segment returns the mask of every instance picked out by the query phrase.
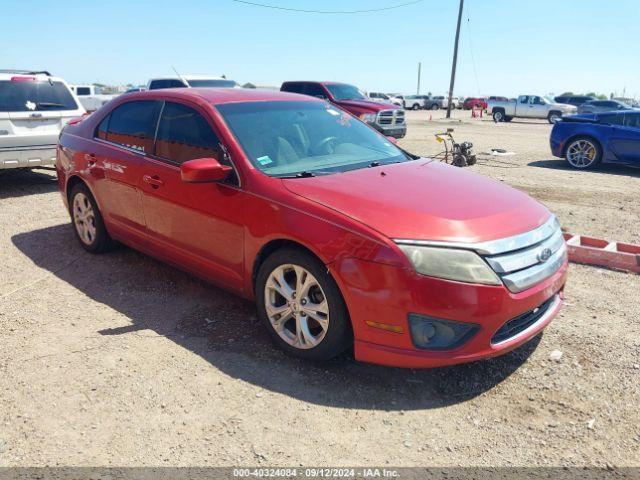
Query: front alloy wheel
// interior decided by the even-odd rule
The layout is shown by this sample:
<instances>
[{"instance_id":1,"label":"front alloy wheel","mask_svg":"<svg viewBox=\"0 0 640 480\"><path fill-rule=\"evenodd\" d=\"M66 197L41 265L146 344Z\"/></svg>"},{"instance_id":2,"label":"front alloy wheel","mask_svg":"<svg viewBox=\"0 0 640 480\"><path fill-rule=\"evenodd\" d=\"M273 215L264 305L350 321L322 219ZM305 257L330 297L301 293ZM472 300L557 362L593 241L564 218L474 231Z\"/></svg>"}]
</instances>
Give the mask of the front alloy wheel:
<instances>
[{"instance_id":1,"label":"front alloy wheel","mask_svg":"<svg viewBox=\"0 0 640 480\"><path fill-rule=\"evenodd\" d=\"M299 349L308 349L316 346L324 339L330 322L328 305L325 294L315 277L303 267L291 264L287 264L278 267L269 276L265 290L265 308L272 327L281 338L290 345Z\"/></svg>"},{"instance_id":2,"label":"front alloy wheel","mask_svg":"<svg viewBox=\"0 0 640 480\"><path fill-rule=\"evenodd\" d=\"M256 280L256 301L259 316L267 328L274 342L288 354L311 360L327 360L344 352L352 343L351 324L345 303L340 291L324 264L311 254L296 248L283 248L270 255L260 266Z\"/></svg>"}]
</instances>

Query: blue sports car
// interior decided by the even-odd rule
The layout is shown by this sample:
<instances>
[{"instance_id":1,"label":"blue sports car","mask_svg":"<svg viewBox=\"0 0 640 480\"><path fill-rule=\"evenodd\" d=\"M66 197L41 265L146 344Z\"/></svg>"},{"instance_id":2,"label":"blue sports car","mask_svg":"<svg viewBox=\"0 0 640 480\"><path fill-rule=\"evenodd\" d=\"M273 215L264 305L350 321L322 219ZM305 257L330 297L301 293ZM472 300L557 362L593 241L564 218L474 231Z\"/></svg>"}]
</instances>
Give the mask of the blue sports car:
<instances>
[{"instance_id":1,"label":"blue sports car","mask_svg":"<svg viewBox=\"0 0 640 480\"><path fill-rule=\"evenodd\" d=\"M579 169L587 169L596 167L600 163L615 163L640 167L640 110L583 114L565 117L554 125L550 137L550 143L553 156L565 158L572 167Z\"/></svg>"}]
</instances>

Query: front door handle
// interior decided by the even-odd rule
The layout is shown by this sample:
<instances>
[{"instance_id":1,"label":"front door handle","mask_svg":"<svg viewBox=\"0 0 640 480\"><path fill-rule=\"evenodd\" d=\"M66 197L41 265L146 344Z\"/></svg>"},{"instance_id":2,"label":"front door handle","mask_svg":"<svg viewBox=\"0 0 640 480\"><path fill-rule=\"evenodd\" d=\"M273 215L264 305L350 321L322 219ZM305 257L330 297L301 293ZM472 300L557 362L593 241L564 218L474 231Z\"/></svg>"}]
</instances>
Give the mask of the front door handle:
<instances>
[{"instance_id":1,"label":"front door handle","mask_svg":"<svg viewBox=\"0 0 640 480\"><path fill-rule=\"evenodd\" d=\"M164 185L164 182L156 175L152 176L148 175L144 175L143 177L143 181L148 184L152 186L153 188L157 188Z\"/></svg>"}]
</instances>

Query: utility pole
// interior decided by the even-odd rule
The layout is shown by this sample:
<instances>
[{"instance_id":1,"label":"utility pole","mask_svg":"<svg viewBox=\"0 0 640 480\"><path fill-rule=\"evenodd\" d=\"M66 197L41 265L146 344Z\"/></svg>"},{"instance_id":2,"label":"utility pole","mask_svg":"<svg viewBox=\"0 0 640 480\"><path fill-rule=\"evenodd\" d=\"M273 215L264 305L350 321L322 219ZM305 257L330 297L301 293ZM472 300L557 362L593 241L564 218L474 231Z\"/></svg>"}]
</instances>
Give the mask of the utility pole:
<instances>
[{"instance_id":1,"label":"utility pole","mask_svg":"<svg viewBox=\"0 0 640 480\"><path fill-rule=\"evenodd\" d=\"M461 21L463 9L464 0L460 0L459 12L458 16L456 34L455 39L453 59L449 92L446 118L451 118L451 111L452 101L455 79L457 61L458 47L460 31Z\"/></svg>"},{"instance_id":2,"label":"utility pole","mask_svg":"<svg viewBox=\"0 0 640 480\"><path fill-rule=\"evenodd\" d=\"M421 62L419 62L418 65L418 71L417 90L417 95L420 95L421 74Z\"/></svg>"}]
</instances>

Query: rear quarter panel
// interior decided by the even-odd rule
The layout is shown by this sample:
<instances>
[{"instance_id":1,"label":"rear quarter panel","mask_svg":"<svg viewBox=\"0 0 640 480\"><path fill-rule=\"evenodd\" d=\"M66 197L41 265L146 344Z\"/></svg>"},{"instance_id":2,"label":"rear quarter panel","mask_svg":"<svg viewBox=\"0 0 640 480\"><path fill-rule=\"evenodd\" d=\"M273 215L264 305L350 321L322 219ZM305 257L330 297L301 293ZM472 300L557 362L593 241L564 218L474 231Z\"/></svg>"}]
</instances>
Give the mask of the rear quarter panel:
<instances>
[{"instance_id":1,"label":"rear quarter panel","mask_svg":"<svg viewBox=\"0 0 640 480\"><path fill-rule=\"evenodd\" d=\"M562 158L567 144L577 137L582 136L591 137L599 143L602 150L602 161L615 161L615 157L609 148L609 144L612 127L608 125L594 123L582 122L561 121L555 124L550 135L550 144L553 155Z\"/></svg>"}]
</instances>

